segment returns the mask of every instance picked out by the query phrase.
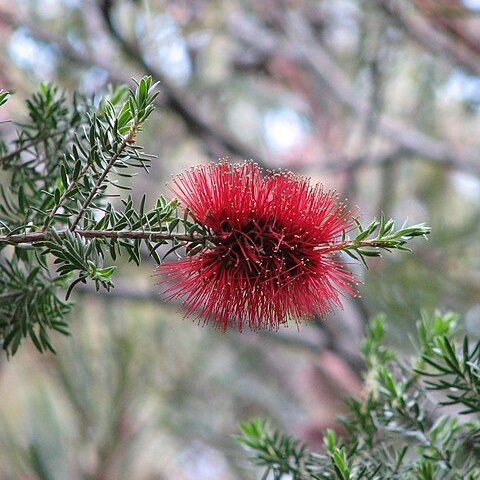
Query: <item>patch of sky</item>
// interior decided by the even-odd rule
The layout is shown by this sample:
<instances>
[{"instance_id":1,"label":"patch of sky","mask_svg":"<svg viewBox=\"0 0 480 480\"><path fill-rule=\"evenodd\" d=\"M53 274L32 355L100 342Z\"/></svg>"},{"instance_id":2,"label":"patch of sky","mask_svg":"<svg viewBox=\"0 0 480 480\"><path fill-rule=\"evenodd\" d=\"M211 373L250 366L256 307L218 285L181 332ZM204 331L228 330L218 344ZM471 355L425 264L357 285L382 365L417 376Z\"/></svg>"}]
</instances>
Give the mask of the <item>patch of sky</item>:
<instances>
[{"instance_id":1,"label":"patch of sky","mask_svg":"<svg viewBox=\"0 0 480 480\"><path fill-rule=\"evenodd\" d=\"M480 0L463 0L463 4L468 8L474 11L476 11L480 12Z\"/></svg>"},{"instance_id":2,"label":"patch of sky","mask_svg":"<svg viewBox=\"0 0 480 480\"><path fill-rule=\"evenodd\" d=\"M465 315L465 325L469 335L473 335L476 339L480 339L480 304L477 304L470 308Z\"/></svg>"},{"instance_id":3,"label":"patch of sky","mask_svg":"<svg viewBox=\"0 0 480 480\"><path fill-rule=\"evenodd\" d=\"M222 454L212 448L204 446L197 442L194 442L190 448L186 449L180 453L180 459L184 467L184 478L188 480L214 480L225 477L227 472L227 465Z\"/></svg>"},{"instance_id":4,"label":"patch of sky","mask_svg":"<svg viewBox=\"0 0 480 480\"><path fill-rule=\"evenodd\" d=\"M42 0L41 4L38 7L38 14L42 16L46 20L50 19L54 19L63 13L63 9L64 3L62 0Z\"/></svg>"},{"instance_id":5,"label":"patch of sky","mask_svg":"<svg viewBox=\"0 0 480 480\"><path fill-rule=\"evenodd\" d=\"M471 75L458 70L452 72L440 93L453 100L467 102L477 107L480 107L480 77Z\"/></svg>"},{"instance_id":6,"label":"patch of sky","mask_svg":"<svg viewBox=\"0 0 480 480\"><path fill-rule=\"evenodd\" d=\"M358 43L360 32L358 22L358 18L359 10L357 2L349 0L337 0L334 2L326 2L323 7L328 18L323 34L325 41L329 46L337 51L349 50L355 47Z\"/></svg>"},{"instance_id":7,"label":"patch of sky","mask_svg":"<svg viewBox=\"0 0 480 480\"><path fill-rule=\"evenodd\" d=\"M109 78L109 73L105 70L99 67L91 67L86 72L81 75L79 83L79 90L83 93L87 95L91 95L96 94L95 99L95 104L98 105L99 98L105 93L105 86Z\"/></svg>"},{"instance_id":8,"label":"patch of sky","mask_svg":"<svg viewBox=\"0 0 480 480\"><path fill-rule=\"evenodd\" d=\"M57 60L54 48L38 42L31 37L25 29L20 28L12 35L8 43L7 50L9 55L17 66L23 69L29 70L38 79L42 81L52 79L55 75Z\"/></svg>"},{"instance_id":9,"label":"patch of sky","mask_svg":"<svg viewBox=\"0 0 480 480\"><path fill-rule=\"evenodd\" d=\"M178 84L184 86L188 81L192 72L192 67L190 58L188 54L187 42L184 38L180 29L174 19L169 14L165 14L153 17L138 16L135 23L135 31L149 62L151 62L159 68L170 78Z\"/></svg>"},{"instance_id":10,"label":"patch of sky","mask_svg":"<svg viewBox=\"0 0 480 480\"><path fill-rule=\"evenodd\" d=\"M475 175L461 172L452 172L450 175L450 180L457 193L462 196L471 200L476 200L480 199L480 181Z\"/></svg>"},{"instance_id":11,"label":"patch of sky","mask_svg":"<svg viewBox=\"0 0 480 480\"><path fill-rule=\"evenodd\" d=\"M263 119L263 133L266 145L275 154L283 154L298 146L304 141L310 130L310 126L306 117L292 109L282 107L271 109L266 112Z\"/></svg>"},{"instance_id":12,"label":"patch of sky","mask_svg":"<svg viewBox=\"0 0 480 480\"><path fill-rule=\"evenodd\" d=\"M67 32L66 33L66 39L67 41L76 51L84 53L88 53L85 44L83 40L76 30L71 29Z\"/></svg>"}]
</instances>

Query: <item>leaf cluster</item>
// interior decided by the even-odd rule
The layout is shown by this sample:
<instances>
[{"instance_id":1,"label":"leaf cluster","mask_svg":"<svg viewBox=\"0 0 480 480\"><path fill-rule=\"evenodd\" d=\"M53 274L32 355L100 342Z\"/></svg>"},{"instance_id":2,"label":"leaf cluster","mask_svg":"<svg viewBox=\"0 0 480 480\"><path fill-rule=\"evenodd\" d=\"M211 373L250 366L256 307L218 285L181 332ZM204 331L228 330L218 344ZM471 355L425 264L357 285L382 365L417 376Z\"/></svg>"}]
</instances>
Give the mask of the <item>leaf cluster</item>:
<instances>
[{"instance_id":1,"label":"leaf cluster","mask_svg":"<svg viewBox=\"0 0 480 480\"><path fill-rule=\"evenodd\" d=\"M49 327L66 334L68 330L64 318L70 307L61 297L65 289L68 297L78 282L92 281L97 288L111 289L115 266L107 264L124 251L130 260L140 263L142 242L158 262L156 250L162 242L122 237L122 230L166 232L176 217L176 202L160 198L153 209L147 211L145 196L136 209L130 196L123 200L123 208L115 209L109 199L115 195L114 189L129 189L119 181L133 176L139 168L148 171L152 157L144 153L136 141L137 134L153 110L157 93L150 77L143 77L132 90L120 86L107 98L102 99L97 108L92 100L75 95L71 100L53 84L45 84L27 101L28 119L17 124L18 134L9 151L0 156L0 166L6 173L7 183L0 185L0 266L2 273L0 292L2 311L0 329L0 341L5 352L15 354L23 338L29 337L40 351L54 350L47 333ZM41 234L41 241L9 242L16 235L23 235L27 239L29 234ZM0 92L0 104L6 103L10 92ZM117 232L110 238L104 238L99 232ZM79 235L82 230L90 231L90 237Z\"/></svg>"},{"instance_id":2,"label":"leaf cluster","mask_svg":"<svg viewBox=\"0 0 480 480\"><path fill-rule=\"evenodd\" d=\"M0 334L3 340L3 349L13 355L17 352L23 338L29 336L37 349L42 352L47 350L56 352L49 335L49 329L68 335L68 326L63 318L70 310L70 305L59 297L57 291L58 287L64 286L62 279L52 280L43 268L36 266L28 270L24 267L29 262L16 256L10 260L2 259L0 266L0 305Z\"/></svg>"},{"instance_id":3,"label":"leaf cluster","mask_svg":"<svg viewBox=\"0 0 480 480\"><path fill-rule=\"evenodd\" d=\"M467 337L463 340L461 349L457 349L454 334L456 315L437 313L431 317L424 316L419 325L419 353L410 366L400 362L391 350L382 346L385 329L384 318L378 317L372 322L363 349L368 369L366 376L366 396L361 399L350 399L347 403L350 413L342 420L349 433L349 438L339 440L333 431L327 431L324 438L324 451L318 454L312 453L298 440L270 429L265 421L257 419L240 426L242 434L239 440L249 451L254 464L263 467L266 479L271 471L274 478L279 480L289 474L292 479L359 480L402 479L441 480L480 479L480 420L478 416L480 403L480 379L478 375L479 345L470 346ZM438 390L445 393L444 400L440 399L439 405L468 407L458 416L440 408L429 390Z\"/></svg>"},{"instance_id":4,"label":"leaf cluster","mask_svg":"<svg viewBox=\"0 0 480 480\"><path fill-rule=\"evenodd\" d=\"M431 229L423 223L410 226L403 224L400 229L396 229L395 221L392 219L387 219L382 211L379 221L375 218L367 227L363 227L357 219L356 223L358 231L357 236L344 244L343 251L353 259L360 260L366 265L365 257L377 257L381 256L382 250L389 251L394 250L411 251L406 245L409 241L416 237L422 236L425 237L430 233Z\"/></svg>"},{"instance_id":5,"label":"leaf cluster","mask_svg":"<svg viewBox=\"0 0 480 480\"><path fill-rule=\"evenodd\" d=\"M428 389L440 391L445 394L446 399L441 401L441 405L460 405L464 407L459 414L480 414L480 340L472 344L466 335L463 340L462 346L459 347L443 332L432 337L428 342L424 342L425 348L417 372L421 375L427 377L426 384Z\"/></svg>"},{"instance_id":6,"label":"leaf cluster","mask_svg":"<svg viewBox=\"0 0 480 480\"><path fill-rule=\"evenodd\" d=\"M11 95L11 93L2 89L0 89L0 106L1 106L6 103L9 98Z\"/></svg>"},{"instance_id":7,"label":"leaf cluster","mask_svg":"<svg viewBox=\"0 0 480 480\"><path fill-rule=\"evenodd\" d=\"M258 418L240 424L240 429L242 434L236 437L237 441L244 446L249 449L257 453L252 458L253 463L260 466L267 466L266 470L262 478L268 479L272 475L275 480L280 479L286 474L290 475L296 480L300 480L306 478L302 472L308 469L308 458L304 444L291 436L287 435L282 435L275 431L270 431L266 420Z\"/></svg>"}]
</instances>

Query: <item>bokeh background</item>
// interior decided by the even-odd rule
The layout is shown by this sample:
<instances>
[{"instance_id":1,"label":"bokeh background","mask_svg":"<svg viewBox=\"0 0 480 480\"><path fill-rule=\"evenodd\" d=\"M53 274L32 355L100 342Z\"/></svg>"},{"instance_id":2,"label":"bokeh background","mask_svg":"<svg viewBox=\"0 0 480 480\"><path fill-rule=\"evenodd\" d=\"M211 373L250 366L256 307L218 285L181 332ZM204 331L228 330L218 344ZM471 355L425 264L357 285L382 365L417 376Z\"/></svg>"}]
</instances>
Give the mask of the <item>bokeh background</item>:
<instances>
[{"instance_id":1,"label":"bokeh background","mask_svg":"<svg viewBox=\"0 0 480 480\"><path fill-rule=\"evenodd\" d=\"M121 263L114 291L108 294L79 291L71 318L72 338L55 338L59 355L41 355L26 345L14 359L0 361L0 479L102 479L231 480L256 478L243 453L233 440L239 422L260 415L319 449L324 428L342 429L333 419L342 411L342 397L361 394L362 361L358 351L367 321L381 311L388 317L389 341L408 355L415 346L412 336L422 311L454 310L473 339L480 334L480 0L183 0L1 0L0 5L0 88L17 90L0 117L22 121L24 100L44 81L54 81L69 92L76 90L88 95L104 95L110 83L127 83L148 73L161 83L157 108L140 139L146 150L158 156L149 175L137 176L132 185L134 197L147 192L151 204L165 189L169 176L195 164L227 157L233 160L253 159L266 168L288 168L336 190L353 205L358 205L365 224L382 211L400 223L426 222L433 228L429 241L416 240L413 253L400 253L370 262L370 270L355 266L363 282L360 298L345 298L345 308L320 321L271 333L222 333L181 318L176 305L164 303L152 276L154 265L147 258L140 269ZM4 138L16 135L11 123L1 123Z\"/></svg>"}]
</instances>

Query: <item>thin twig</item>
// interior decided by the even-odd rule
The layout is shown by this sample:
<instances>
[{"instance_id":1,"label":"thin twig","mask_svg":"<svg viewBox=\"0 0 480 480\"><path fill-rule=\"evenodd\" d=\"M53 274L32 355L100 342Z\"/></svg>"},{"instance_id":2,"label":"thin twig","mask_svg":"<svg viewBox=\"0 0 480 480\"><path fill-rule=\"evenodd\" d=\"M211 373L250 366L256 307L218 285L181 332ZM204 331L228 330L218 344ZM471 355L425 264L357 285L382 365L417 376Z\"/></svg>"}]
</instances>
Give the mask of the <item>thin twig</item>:
<instances>
[{"instance_id":1,"label":"thin twig","mask_svg":"<svg viewBox=\"0 0 480 480\"><path fill-rule=\"evenodd\" d=\"M54 218L57 212L60 208L65 200L76 187L77 189L77 185L81 178L87 173L90 168L89 162L88 161L81 171L76 181L71 183L65 191L61 197L57 205L53 208L48 217L47 221L44 225L41 231L44 232L46 231L50 223Z\"/></svg>"},{"instance_id":2,"label":"thin twig","mask_svg":"<svg viewBox=\"0 0 480 480\"><path fill-rule=\"evenodd\" d=\"M175 240L181 242L191 242L206 241L211 240L209 236L170 233L164 233L156 231L136 230L115 231L111 230L75 230L75 234L85 238L126 239L138 240L161 241L167 240L168 241ZM44 242L52 238L52 233L47 231L40 231L36 232L29 232L20 234L6 235L0 236L0 243L17 244L32 244ZM60 230L55 233L62 238L66 236L69 230Z\"/></svg>"},{"instance_id":3,"label":"thin twig","mask_svg":"<svg viewBox=\"0 0 480 480\"><path fill-rule=\"evenodd\" d=\"M13 299L23 294L21 293L23 292L7 292L5 293L1 293L0 296L0 300L8 300Z\"/></svg>"},{"instance_id":4,"label":"thin twig","mask_svg":"<svg viewBox=\"0 0 480 480\"><path fill-rule=\"evenodd\" d=\"M210 235L188 234L166 233L157 231L137 230L124 230L120 231L108 230L76 230L73 232L83 238L147 240L153 242L158 241L162 241L197 242L212 242L216 239ZM327 255L338 251L357 250L361 248L388 249L394 249L400 247L390 244L388 238L384 239L376 239L356 241L357 240L346 240L335 242L329 242L319 243L315 250ZM17 244L32 244L44 242L52 238L52 233L48 231L39 231L37 232L29 232L18 234L0 236L0 243ZM72 232L72 230L62 230L54 232L61 238Z\"/></svg>"},{"instance_id":5,"label":"thin twig","mask_svg":"<svg viewBox=\"0 0 480 480\"><path fill-rule=\"evenodd\" d=\"M124 151L127 146L131 140L131 136L127 135L122 142L119 147L116 153L112 157L105 168L103 172L92 189L90 193L84 202L77 215L73 221L70 227L70 231L74 231L86 210L102 185L105 179L110 171ZM131 128L131 132L135 131L137 127L135 125Z\"/></svg>"},{"instance_id":6,"label":"thin twig","mask_svg":"<svg viewBox=\"0 0 480 480\"><path fill-rule=\"evenodd\" d=\"M34 139L2 157L0 157L0 164L4 163L10 160L24 151L51 137L59 135L66 133L69 129L64 129L60 130L46 133L39 136Z\"/></svg>"}]
</instances>

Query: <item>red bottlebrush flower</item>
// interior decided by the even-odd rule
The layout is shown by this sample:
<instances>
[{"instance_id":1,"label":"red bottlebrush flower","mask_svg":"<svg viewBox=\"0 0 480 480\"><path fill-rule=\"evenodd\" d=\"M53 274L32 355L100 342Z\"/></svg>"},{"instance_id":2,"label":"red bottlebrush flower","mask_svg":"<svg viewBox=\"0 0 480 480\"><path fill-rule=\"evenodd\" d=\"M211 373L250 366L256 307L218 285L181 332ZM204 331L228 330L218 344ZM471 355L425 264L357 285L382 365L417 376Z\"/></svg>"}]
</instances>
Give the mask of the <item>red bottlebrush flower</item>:
<instances>
[{"instance_id":1,"label":"red bottlebrush flower","mask_svg":"<svg viewBox=\"0 0 480 480\"><path fill-rule=\"evenodd\" d=\"M166 291L170 298L181 298L187 315L203 316L206 322L211 321L219 328L225 330L229 325L241 330L245 324L255 330L263 328L275 329L293 319L297 322L317 314L323 315L335 305L341 306L341 292L355 293L352 285L354 278L342 265L329 245L338 240L342 233L352 228L353 220L343 204L338 203L335 193L323 191L320 185L311 186L307 180L292 173L273 172L263 176L260 168L252 162L232 165L224 161L220 163L198 166L174 179L170 189L190 212L194 220L208 229L213 247L202 250L199 254L159 266L158 271L171 285Z\"/></svg>"}]
</instances>

